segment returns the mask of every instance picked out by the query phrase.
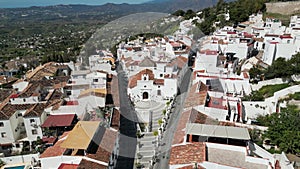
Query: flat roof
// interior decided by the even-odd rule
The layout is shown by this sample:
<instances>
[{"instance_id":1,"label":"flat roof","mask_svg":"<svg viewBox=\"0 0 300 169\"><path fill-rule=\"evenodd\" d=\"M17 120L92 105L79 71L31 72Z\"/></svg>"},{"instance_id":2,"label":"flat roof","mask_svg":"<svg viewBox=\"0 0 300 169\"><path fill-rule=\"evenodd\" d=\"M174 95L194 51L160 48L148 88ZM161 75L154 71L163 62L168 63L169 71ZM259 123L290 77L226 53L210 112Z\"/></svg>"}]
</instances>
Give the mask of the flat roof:
<instances>
[{"instance_id":1,"label":"flat roof","mask_svg":"<svg viewBox=\"0 0 300 169\"><path fill-rule=\"evenodd\" d=\"M242 140L250 140L250 136L247 128L234 127L230 126L209 125L192 123L188 123L186 126L186 134L204 136L209 137L228 138Z\"/></svg>"}]
</instances>

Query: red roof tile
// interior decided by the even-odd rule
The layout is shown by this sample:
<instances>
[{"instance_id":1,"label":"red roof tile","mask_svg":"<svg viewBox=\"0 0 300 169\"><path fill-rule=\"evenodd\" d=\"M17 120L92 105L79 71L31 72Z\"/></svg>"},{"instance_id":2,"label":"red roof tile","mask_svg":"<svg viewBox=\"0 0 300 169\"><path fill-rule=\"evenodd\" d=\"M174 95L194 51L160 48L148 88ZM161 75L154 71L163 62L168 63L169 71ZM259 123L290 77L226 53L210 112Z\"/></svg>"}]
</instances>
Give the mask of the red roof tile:
<instances>
[{"instance_id":1,"label":"red roof tile","mask_svg":"<svg viewBox=\"0 0 300 169\"><path fill-rule=\"evenodd\" d=\"M184 164L197 163L195 162L200 163L204 161L205 161L206 152L205 151L205 144L202 142L197 142L193 143L188 143L185 145L180 145L174 146L171 148L170 159L169 164L172 165Z\"/></svg>"},{"instance_id":2,"label":"red roof tile","mask_svg":"<svg viewBox=\"0 0 300 169\"><path fill-rule=\"evenodd\" d=\"M79 103L76 99L75 101L67 101L66 105L79 105Z\"/></svg>"},{"instance_id":3,"label":"red roof tile","mask_svg":"<svg viewBox=\"0 0 300 169\"><path fill-rule=\"evenodd\" d=\"M45 158L49 157L60 156L64 153L66 149L61 147L60 145L62 144L65 139L65 137L70 133L68 132L64 132L62 136L60 136L60 138L56 143L54 146L50 147L49 147L41 154L39 158Z\"/></svg>"},{"instance_id":4,"label":"red roof tile","mask_svg":"<svg viewBox=\"0 0 300 169\"><path fill-rule=\"evenodd\" d=\"M114 104L116 107L120 107L120 102L119 93L118 78L117 76L113 76L112 78L111 85L111 92L113 99Z\"/></svg>"},{"instance_id":5,"label":"red roof tile","mask_svg":"<svg viewBox=\"0 0 300 169\"><path fill-rule=\"evenodd\" d=\"M192 108L192 109L186 111L182 113L177 126L174 136L172 144L180 144L184 142L184 139L186 134L184 129L186 128L186 124L189 123L209 124L217 125L218 123L219 122L214 119L213 119L202 113Z\"/></svg>"},{"instance_id":6,"label":"red roof tile","mask_svg":"<svg viewBox=\"0 0 300 169\"><path fill-rule=\"evenodd\" d=\"M17 94L13 94L9 97L12 98L18 98L19 95Z\"/></svg>"},{"instance_id":7,"label":"red roof tile","mask_svg":"<svg viewBox=\"0 0 300 169\"><path fill-rule=\"evenodd\" d=\"M43 135L42 140L44 143L54 144L57 138L53 136L47 137L48 136L44 136Z\"/></svg>"},{"instance_id":8,"label":"red roof tile","mask_svg":"<svg viewBox=\"0 0 300 169\"><path fill-rule=\"evenodd\" d=\"M64 127L71 126L72 124L72 123L76 117L76 114L67 114L63 115L50 115L42 125L41 127Z\"/></svg>"},{"instance_id":9,"label":"red roof tile","mask_svg":"<svg viewBox=\"0 0 300 169\"><path fill-rule=\"evenodd\" d=\"M243 72L243 74L244 78L249 79L249 76L247 72Z\"/></svg>"},{"instance_id":10,"label":"red roof tile","mask_svg":"<svg viewBox=\"0 0 300 169\"><path fill-rule=\"evenodd\" d=\"M207 89L206 85L201 82L198 82L191 87L187 97L185 101L185 103L184 107L187 108L195 106L202 105L205 103L205 99L207 94Z\"/></svg>"},{"instance_id":11,"label":"red roof tile","mask_svg":"<svg viewBox=\"0 0 300 169\"><path fill-rule=\"evenodd\" d=\"M77 169L107 169L107 166L102 165L94 162L83 159L82 159Z\"/></svg>"},{"instance_id":12,"label":"red roof tile","mask_svg":"<svg viewBox=\"0 0 300 169\"><path fill-rule=\"evenodd\" d=\"M119 130L120 124L120 111L114 108L113 111L111 123L111 127L117 130Z\"/></svg>"},{"instance_id":13,"label":"red roof tile","mask_svg":"<svg viewBox=\"0 0 300 169\"><path fill-rule=\"evenodd\" d=\"M184 129L189 120L191 112L191 110L187 110L189 111L186 111L182 113L178 123L177 128L175 132L172 144L179 144L183 142L184 140L185 133Z\"/></svg>"},{"instance_id":14,"label":"red roof tile","mask_svg":"<svg viewBox=\"0 0 300 169\"><path fill-rule=\"evenodd\" d=\"M155 79L153 83L155 84L153 85L164 85L164 79Z\"/></svg>"},{"instance_id":15,"label":"red roof tile","mask_svg":"<svg viewBox=\"0 0 300 169\"><path fill-rule=\"evenodd\" d=\"M210 99L208 103L207 107L211 107L214 108L227 110L227 106L225 105L228 104L223 101L226 101L222 98L220 98L210 97Z\"/></svg>"},{"instance_id":16,"label":"red roof tile","mask_svg":"<svg viewBox=\"0 0 300 169\"><path fill-rule=\"evenodd\" d=\"M88 154L87 157L100 161L108 163L110 159L110 157L114 149L116 141L117 141L117 131L114 131L110 129L105 128L105 132L103 136L97 151L95 154Z\"/></svg>"},{"instance_id":17,"label":"red roof tile","mask_svg":"<svg viewBox=\"0 0 300 169\"><path fill-rule=\"evenodd\" d=\"M280 38L283 39L293 39L290 34L283 34L285 35L280 35Z\"/></svg>"},{"instance_id":18,"label":"red roof tile","mask_svg":"<svg viewBox=\"0 0 300 169\"><path fill-rule=\"evenodd\" d=\"M67 164L63 163L57 168L60 169L78 169L76 168L80 165L76 164Z\"/></svg>"},{"instance_id":19,"label":"red roof tile","mask_svg":"<svg viewBox=\"0 0 300 169\"><path fill-rule=\"evenodd\" d=\"M148 69L145 69L141 71L135 75L130 77L129 82L129 88L132 88L136 87L137 83L138 80L142 80L142 75L147 74L149 76L149 80L154 80L154 75L152 70Z\"/></svg>"}]
</instances>

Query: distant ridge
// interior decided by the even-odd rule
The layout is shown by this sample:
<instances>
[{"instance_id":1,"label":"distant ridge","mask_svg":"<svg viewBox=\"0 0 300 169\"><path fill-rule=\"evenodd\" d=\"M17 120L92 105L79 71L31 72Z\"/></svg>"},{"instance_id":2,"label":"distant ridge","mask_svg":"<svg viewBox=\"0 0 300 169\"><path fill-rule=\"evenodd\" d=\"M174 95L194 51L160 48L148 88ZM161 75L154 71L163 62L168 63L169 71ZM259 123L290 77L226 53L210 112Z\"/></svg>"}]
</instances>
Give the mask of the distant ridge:
<instances>
[{"instance_id":1,"label":"distant ridge","mask_svg":"<svg viewBox=\"0 0 300 169\"><path fill-rule=\"evenodd\" d=\"M26 8L10 8L4 9L6 10L15 9L20 9L24 10L29 9L59 9L57 10L69 8L68 9L69 12L75 11L73 12L79 12L74 10L89 12L87 11L92 9L91 13L95 10L102 10L103 13L115 13L113 12L124 14L138 12L161 12L172 13L179 9L186 10L191 9L195 11L198 11L204 8L215 5L216 4L218 0L154 0L145 3L139 4L131 4L123 3L121 4L107 3L103 5L84 5L80 4L64 5L43 6L39 7L40 6L34 6ZM0 10L1 10L5 10L3 9L0 6Z\"/></svg>"}]
</instances>

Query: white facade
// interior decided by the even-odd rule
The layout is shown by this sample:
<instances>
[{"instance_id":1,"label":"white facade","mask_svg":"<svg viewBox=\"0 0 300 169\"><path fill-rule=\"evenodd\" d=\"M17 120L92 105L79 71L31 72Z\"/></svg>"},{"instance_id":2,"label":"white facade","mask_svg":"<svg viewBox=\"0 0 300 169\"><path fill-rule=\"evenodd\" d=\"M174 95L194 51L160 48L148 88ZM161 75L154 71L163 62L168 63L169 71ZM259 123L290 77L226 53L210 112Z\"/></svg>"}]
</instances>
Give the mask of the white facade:
<instances>
[{"instance_id":1,"label":"white facade","mask_svg":"<svg viewBox=\"0 0 300 169\"><path fill-rule=\"evenodd\" d=\"M17 82L12 85L14 89L15 89L19 92L20 92L27 88L27 87L29 83L30 82L24 81L20 81L22 82Z\"/></svg>"},{"instance_id":2,"label":"white facade","mask_svg":"<svg viewBox=\"0 0 300 169\"><path fill-rule=\"evenodd\" d=\"M106 82L107 74L102 72L98 72L96 71L91 73L90 73L86 75L86 81L90 82L91 86L91 88L105 89L106 87Z\"/></svg>"},{"instance_id":3,"label":"white facade","mask_svg":"<svg viewBox=\"0 0 300 169\"><path fill-rule=\"evenodd\" d=\"M10 98L10 103L14 105L15 104L34 104L39 103L39 97L37 96L30 96L32 97L20 98Z\"/></svg>"},{"instance_id":4,"label":"white facade","mask_svg":"<svg viewBox=\"0 0 300 169\"><path fill-rule=\"evenodd\" d=\"M217 67L218 55L217 51L213 51L213 53L209 54L207 52L205 53L199 53L198 51L195 61L195 70L204 70L208 72L219 72L219 69Z\"/></svg>"},{"instance_id":5,"label":"white facade","mask_svg":"<svg viewBox=\"0 0 300 169\"><path fill-rule=\"evenodd\" d=\"M1 144L10 144L14 142L15 142L16 138L15 133L12 128L10 121L11 120L1 120L0 123L0 140ZM16 123L15 120L12 122Z\"/></svg>"},{"instance_id":6,"label":"white facade","mask_svg":"<svg viewBox=\"0 0 300 169\"><path fill-rule=\"evenodd\" d=\"M42 130L40 126L41 126L41 122L40 117L24 117L24 124L26 129L27 137L28 141L33 142L31 141L36 141L38 137L41 138L42 138L43 135Z\"/></svg>"}]
</instances>

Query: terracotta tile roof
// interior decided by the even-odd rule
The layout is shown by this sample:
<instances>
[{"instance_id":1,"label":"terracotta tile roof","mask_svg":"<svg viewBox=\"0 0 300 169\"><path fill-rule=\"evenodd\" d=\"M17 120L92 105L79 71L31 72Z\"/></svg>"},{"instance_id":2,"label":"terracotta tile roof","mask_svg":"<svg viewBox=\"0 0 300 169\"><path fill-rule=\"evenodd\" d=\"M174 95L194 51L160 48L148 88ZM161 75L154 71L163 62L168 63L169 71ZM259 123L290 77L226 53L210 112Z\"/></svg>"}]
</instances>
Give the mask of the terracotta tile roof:
<instances>
[{"instance_id":1,"label":"terracotta tile roof","mask_svg":"<svg viewBox=\"0 0 300 169\"><path fill-rule=\"evenodd\" d=\"M200 52L201 54L210 55L218 55L218 51L211 50L207 49L208 50L201 50Z\"/></svg>"},{"instance_id":2,"label":"terracotta tile roof","mask_svg":"<svg viewBox=\"0 0 300 169\"><path fill-rule=\"evenodd\" d=\"M58 156L64 155L62 154L64 153L66 149L61 147L61 145L66 138L69 133L70 132L64 132L62 136L60 136L59 140L53 145L55 146L49 147L41 154L39 158L44 158Z\"/></svg>"},{"instance_id":3,"label":"terracotta tile roof","mask_svg":"<svg viewBox=\"0 0 300 169\"><path fill-rule=\"evenodd\" d=\"M32 71L28 71L26 74L26 78L32 80L42 80L42 78L46 76L50 76L54 75L55 71L56 73L57 67L56 69L55 64L54 62L51 62L47 63L43 65L39 66Z\"/></svg>"},{"instance_id":4,"label":"terracotta tile roof","mask_svg":"<svg viewBox=\"0 0 300 169\"><path fill-rule=\"evenodd\" d=\"M13 95L14 91L15 90L9 89L0 89L0 102L2 102L8 98L9 97Z\"/></svg>"},{"instance_id":5,"label":"terracotta tile roof","mask_svg":"<svg viewBox=\"0 0 300 169\"><path fill-rule=\"evenodd\" d=\"M0 77L0 84L3 84L12 83L18 80L18 78L13 77L9 77L2 75Z\"/></svg>"},{"instance_id":6,"label":"terracotta tile roof","mask_svg":"<svg viewBox=\"0 0 300 169\"><path fill-rule=\"evenodd\" d=\"M181 112L181 116L178 123L177 128L175 132L172 144L174 145L175 144L179 144L183 142L184 140L185 132L184 130L189 120L191 112L191 110L187 110L189 111L186 111L182 113Z\"/></svg>"},{"instance_id":7,"label":"terracotta tile roof","mask_svg":"<svg viewBox=\"0 0 300 169\"><path fill-rule=\"evenodd\" d=\"M39 93L39 91L41 87L39 83L30 83L24 90L22 93L20 93L18 97L23 98L29 97L37 93Z\"/></svg>"},{"instance_id":8,"label":"terracotta tile roof","mask_svg":"<svg viewBox=\"0 0 300 169\"><path fill-rule=\"evenodd\" d=\"M189 120L189 123L207 124L216 125L220 124L219 123L218 121L206 115L205 114L194 109L192 109L191 112Z\"/></svg>"},{"instance_id":9,"label":"terracotta tile roof","mask_svg":"<svg viewBox=\"0 0 300 169\"><path fill-rule=\"evenodd\" d=\"M204 161L205 161L206 152L205 151L205 143L201 142L197 142L193 143L188 143L184 145L177 145L172 147L171 150L170 155L170 159L169 163L170 165L185 164L196 163L194 162L200 163Z\"/></svg>"},{"instance_id":10,"label":"terracotta tile roof","mask_svg":"<svg viewBox=\"0 0 300 169\"><path fill-rule=\"evenodd\" d=\"M77 169L107 169L107 166L102 165L97 163L94 163L94 162L83 159L82 159Z\"/></svg>"},{"instance_id":11,"label":"terracotta tile roof","mask_svg":"<svg viewBox=\"0 0 300 169\"><path fill-rule=\"evenodd\" d=\"M79 102L76 100L72 100L74 101L68 101L67 100L66 105L79 105Z\"/></svg>"},{"instance_id":12,"label":"terracotta tile roof","mask_svg":"<svg viewBox=\"0 0 300 169\"><path fill-rule=\"evenodd\" d=\"M42 140L44 143L54 144L56 142L57 138L57 137L52 136L48 137L49 136L44 136L43 135Z\"/></svg>"},{"instance_id":13,"label":"terracotta tile roof","mask_svg":"<svg viewBox=\"0 0 300 169\"><path fill-rule=\"evenodd\" d=\"M185 101L185 103L184 107L187 108L196 106L205 104L205 101L207 93L207 87L204 83L200 82L198 82L191 87L187 97Z\"/></svg>"},{"instance_id":14,"label":"terracotta tile roof","mask_svg":"<svg viewBox=\"0 0 300 169\"><path fill-rule=\"evenodd\" d=\"M119 130L120 126L120 115L121 117L120 112L118 109L114 108L113 111L111 123L111 127L117 130Z\"/></svg>"},{"instance_id":15,"label":"terracotta tile roof","mask_svg":"<svg viewBox=\"0 0 300 169\"><path fill-rule=\"evenodd\" d=\"M185 134L186 136L185 130L187 122L188 123L209 124L216 125L218 124L218 121L200 112L195 109L192 108L182 113L180 118L178 124L177 128L175 132L172 144L180 144L184 142Z\"/></svg>"},{"instance_id":16,"label":"terracotta tile roof","mask_svg":"<svg viewBox=\"0 0 300 169\"><path fill-rule=\"evenodd\" d=\"M177 57L171 61L171 62L167 64L168 67L172 67L176 65L177 65L178 68L181 69L185 66L186 63L187 65L188 59L188 58L181 56L179 56Z\"/></svg>"},{"instance_id":17,"label":"terracotta tile roof","mask_svg":"<svg viewBox=\"0 0 300 169\"><path fill-rule=\"evenodd\" d=\"M155 79L153 83L155 85L164 85L164 79Z\"/></svg>"},{"instance_id":18,"label":"terracotta tile roof","mask_svg":"<svg viewBox=\"0 0 300 169\"><path fill-rule=\"evenodd\" d=\"M66 114L64 115L50 115L41 126L42 127L67 127L73 125L73 121L77 118L76 114Z\"/></svg>"},{"instance_id":19,"label":"terracotta tile roof","mask_svg":"<svg viewBox=\"0 0 300 169\"><path fill-rule=\"evenodd\" d=\"M32 104L17 104L13 105L9 103L5 103L1 106L0 113L0 119L3 120L7 120L18 110L26 110L31 108L36 105Z\"/></svg>"},{"instance_id":20,"label":"terracotta tile roof","mask_svg":"<svg viewBox=\"0 0 300 169\"><path fill-rule=\"evenodd\" d=\"M29 109L28 108L23 117L40 117L44 111L44 110L47 106L47 104L43 103L38 103L34 105Z\"/></svg>"},{"instance_id":21,"label":"terracotta tile roof","mask_svg":"<svg viewBox=\"0 0 300 169\"><path fill-rule=\"evenodd\" d=\"M76 168L80 165L76 164L67 164L63 163L57 168L60 169L78 169Z\"/></svg>"},{"instance_id":22,"label":"terracotta tile roof","mask_svg":"<svg viewBox=\"0 0 300 169\"><path fill-rule=\"evenodd\" d=\"M154 75L152 70L148 69L145 69L141 71L135 75L131 76L129 80L129 88L133 88L136 87L137 83L138 80L142 80L142 75L147 74L148 74L149 78L149 80L154 80Z\"/></svg>"},{"instance_id":23,"label":"terracotta tile roof","mask_svg":"<svg viewBox=\"0 0 300 169\"><path fill-rule=\"evenodd\" d=\"M112 94L114 106L119 107L120 107L119 91L118 78L117 76L112 76L112 80L107 86L107 92L111 94Z\"/></svg>"},{"instance_id":24,"label":"terracotta tile roof","mask_svg":"<svg viewBox=\"0 0 300 169\"><path fill-rule=\"evenodd\" d=\"M101 139L101 141L98 148L96 153L94 154L87 154L87 157L100 161L108 163L110 159L111 155L113 152L115 145L115 144L117 140L117 131L114 131L110 129L102 127L100 127L100 130L102 130L104 129L105 131Z\"/></svg>"},{"instance_id":25,"label":"terracotta tile roof","mask_svg":"<svg viewBox=\"0 0 300 169\"><path fill-rule=\"evenodd\" d=\"M243 72L243 74L244 78L249 79L250 78L248 73L247 72Z\"/></svg>"}]
</instances>

